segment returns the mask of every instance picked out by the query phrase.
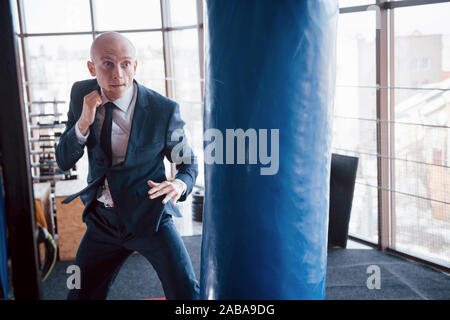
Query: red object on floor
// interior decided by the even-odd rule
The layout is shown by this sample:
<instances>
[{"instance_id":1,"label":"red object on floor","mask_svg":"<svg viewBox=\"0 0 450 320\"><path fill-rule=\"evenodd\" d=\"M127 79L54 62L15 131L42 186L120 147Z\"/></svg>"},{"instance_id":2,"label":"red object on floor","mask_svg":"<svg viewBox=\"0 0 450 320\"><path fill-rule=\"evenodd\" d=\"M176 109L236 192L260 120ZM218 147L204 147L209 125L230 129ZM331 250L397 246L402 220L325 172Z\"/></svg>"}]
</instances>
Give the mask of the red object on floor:
<instances>
[{"instance_id":1,"label":"red object on floor","mask_svg":"<svg viewBox=\"0 0 450 320\"><path fill-rule=\"evenodd\" d=\"M155 298L143 299L146 300L166 300L166 298L165 297L161 297L159 298Z\"/></svg>"}]
</instances>

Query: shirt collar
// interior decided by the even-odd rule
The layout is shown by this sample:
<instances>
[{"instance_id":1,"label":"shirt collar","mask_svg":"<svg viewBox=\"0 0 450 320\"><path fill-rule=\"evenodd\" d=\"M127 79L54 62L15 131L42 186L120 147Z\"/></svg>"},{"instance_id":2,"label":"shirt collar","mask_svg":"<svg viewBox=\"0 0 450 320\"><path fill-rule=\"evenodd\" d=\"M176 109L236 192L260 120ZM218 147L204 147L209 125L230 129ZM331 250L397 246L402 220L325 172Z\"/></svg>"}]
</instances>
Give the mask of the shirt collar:
<instances>
[{"instance_id":1,"label":"shirt collar","mask_svg":"<svg viewBox=\"0 0 450 320\"><path fill-rule=\"evenodd\" d=\"M134 82L127 90L121 98L117 99L114 101L112 101L118 108L125 112L126 112L132 101L134 93ZM107 98L103 93L103 89L101 89L102 93L102 105L106 104L105 103L111 101Z\"/></svg>"}]
</instances>

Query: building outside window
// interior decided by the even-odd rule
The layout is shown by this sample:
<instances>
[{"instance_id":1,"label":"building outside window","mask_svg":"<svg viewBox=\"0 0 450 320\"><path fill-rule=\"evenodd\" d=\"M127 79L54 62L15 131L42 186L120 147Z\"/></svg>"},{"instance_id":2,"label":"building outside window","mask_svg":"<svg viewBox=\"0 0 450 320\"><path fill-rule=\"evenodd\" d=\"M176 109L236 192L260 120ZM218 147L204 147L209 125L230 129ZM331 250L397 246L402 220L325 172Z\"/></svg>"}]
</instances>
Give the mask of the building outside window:
<instances>
[{"instance_id":1,"label":"building outside window","mask_svg":"<svg viewBox=\"0 0 450 320\"><path fill-rule=\"evenodd\" d=\"M360 165L358 172L350 224L350 235L379 245L384 241L391 249L448 267L450 263L450 171L447 160L450 154L450 49L450 1L428 5L425 1L413 1L404 6L396 6L395 0L384 6L386 38L376 37L383 31L377 31L375 24L375 10L368 10L366 5L375 4L375 1L350 1L340 0L341 11L338 32L337 86L336 91L333 152L359 157ZM382 48L386 47L386 60L376 58L377 43ZM377 83L376 75L382 71L387 73L387 83ZM376 131L387 127L387 138L381 140ZM390 177L385 185L380 185L379 177L384 172ZM388 226L381 235L380 218L386 219ZM379 110L386 110L387 118L379 118ZM387 96L376 96L377 90L385 90ZM387 160L387 166L380 166L383 160ZM381 154L384 145L388 154Z\"/></svg>"}]
</instances>

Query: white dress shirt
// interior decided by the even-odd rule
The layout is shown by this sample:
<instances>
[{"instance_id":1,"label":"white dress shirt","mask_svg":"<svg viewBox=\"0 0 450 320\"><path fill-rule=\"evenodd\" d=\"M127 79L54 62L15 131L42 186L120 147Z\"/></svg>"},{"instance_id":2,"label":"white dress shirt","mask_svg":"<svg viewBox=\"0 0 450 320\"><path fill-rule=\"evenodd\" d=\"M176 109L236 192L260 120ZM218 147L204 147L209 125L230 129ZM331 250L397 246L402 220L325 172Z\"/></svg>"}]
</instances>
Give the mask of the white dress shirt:
<instances>
[{"instance_id":1,"label":"white dress shirt","mask_svg":"<svg viewBox=\"0 0 450 320\"><path fill-rule=\"evenodd\" d=\"M111 136L112 144L112 165L114 166L123 163L126 155L128 142L131 130L132 121L135 107L137 94L137 87L134 82L133 85L129 87L123 96L115 101L111 101L115 104L116 108L113 109L113 116ZM99 109L96 115L97 126L93 129L96 130L97 137L100 137L102 125L103 125L105 114L105 104L110 100L104 95L102 89L101 95L102 99L102 106L98 107ZM106 178L101 195L97 200L108 206L114 206L107 180ZM78 126L78 121L75 126L75 130L77 138L80 144L84 145L86 142L90 133L89 128L87 133L83 136ZM183 193L185 192L186 186L184 182L178 179L175 179L182 183L183 187Z\"/></svg>"}]
</instances>

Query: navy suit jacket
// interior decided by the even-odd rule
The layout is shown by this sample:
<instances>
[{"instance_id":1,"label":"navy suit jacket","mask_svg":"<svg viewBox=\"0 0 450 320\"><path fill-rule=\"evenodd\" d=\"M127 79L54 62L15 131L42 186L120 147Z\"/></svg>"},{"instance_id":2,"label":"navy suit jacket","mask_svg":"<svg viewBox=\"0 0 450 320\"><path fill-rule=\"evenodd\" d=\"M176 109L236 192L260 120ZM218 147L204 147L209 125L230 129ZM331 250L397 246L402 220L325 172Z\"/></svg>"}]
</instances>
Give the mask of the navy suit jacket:
<instances>
[{"instance_id":1,"label":"navy suit jacket","mask_svg":"<svg viewBox=\"0 0 450 320\"><path fill-rule=\"evenodd\" d=\"M88 186L79 192L65 199L62 203L67 203L79 196L84 204L83 221L90 212L97 197L98 187L102 185L106 176L115 208L119 213L127 229L136 234L152 233L157 231L163 213L181 216L179 209L170 201L163 206L162 202L163 196L153 199L149 199L148 192L150 188L146 182L151 179L156 182L161 182L167 180L163 160L165 155L169 161L176 163L177 173L175 177L183 181L187 187L186 193L178 200L183 202L192 190L198 173L198 169L195 157L185 138L183 129L184 123L180 116L179 105L175 102L135 82L137 86L137 97L126 154L125 160L122 164L108 168L106 158L94 129L96 122L91 125L88 139L86 143L89 163ZM84 96L94 90L101 90L96 79L75 82L72 88L66 128L60 139L56 149L56 160L61 170L70 170L82 156L84 152L84 146L79 143L76 135L74 126L80 117L82 112ZM184 144L188 161L174 161L171 157L171 150L180 142ZM179 141L171 141L171 134L178 129L182 133Z\"/></svg>"}]
</instances>

